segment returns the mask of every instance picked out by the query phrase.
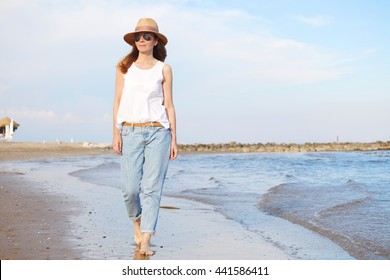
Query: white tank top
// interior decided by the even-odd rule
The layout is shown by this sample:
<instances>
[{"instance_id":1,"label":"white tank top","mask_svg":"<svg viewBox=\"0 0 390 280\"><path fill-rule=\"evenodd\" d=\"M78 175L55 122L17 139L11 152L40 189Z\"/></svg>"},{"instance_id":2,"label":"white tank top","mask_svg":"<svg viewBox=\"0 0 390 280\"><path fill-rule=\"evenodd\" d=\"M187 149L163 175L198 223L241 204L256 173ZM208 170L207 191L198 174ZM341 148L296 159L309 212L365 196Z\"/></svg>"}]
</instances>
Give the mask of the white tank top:
<instances>
[{"instance_id":1,"label":"white tank top","mask_svg":"<svg viewBox=\"0 0 390 280\"><path fill-rule=\"evenodd\" d=\"M163 104L164 100L162 84L163 80L163 72L164 62L158 61L151 69L142 69L138 67L133 63L126 74L124 74L124 85L118 112L117 117L117 124L120 125L124 122L134 123L159 122L166 128L170 127L166 112L166 108Z\"/></svg>"}]
</instances>

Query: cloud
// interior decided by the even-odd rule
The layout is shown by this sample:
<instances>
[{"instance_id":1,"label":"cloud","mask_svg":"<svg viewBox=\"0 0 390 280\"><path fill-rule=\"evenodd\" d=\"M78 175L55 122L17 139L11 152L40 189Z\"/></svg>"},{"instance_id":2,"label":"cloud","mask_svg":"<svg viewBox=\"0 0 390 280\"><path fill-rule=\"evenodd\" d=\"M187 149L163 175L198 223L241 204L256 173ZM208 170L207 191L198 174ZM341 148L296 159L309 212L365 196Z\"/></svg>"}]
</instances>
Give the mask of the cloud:
<instances>
[{"instance_id":1,"label":"cloud","mask_svg":"<svg viewBox=\"0 0 390 280\"><path fill-rule=\"evenodd\" d=\"M15 135L14 139L17 141L70 141L71 138L76 141L92 141L105 142L110 141L110 132L112 128L112 114L102 113L98 111L87 116L81 112L68 112L62 113L52 110L36 110L26 107L15 107L5 110L0 108L0 116L8 116L14 119L20 126Z\"/></svg>"},{"instance_id":2,"label":"cloud","mask_svg":"<svg viewBox=\"0 0 390 280\"><path fill-rule=\"evenodd\" d=\"M349 72L339 63L346 54L336 50L276 35L268 26L262 18L257 18L242 11L201 11L183 10L175 19L182 24L177 25L165 20L175 18L171 16L164 17L163 21L172 35L174 53L184 57L190 72L197 76L201 80L200 84L208 83L225 85L233 89L237 84L244 85L254 85L253 81L260 82L264 85L292 85L312 83L337 79ZM202 73L207 73L203 77L199 77ZM181 63L176 61L176 65Z\"/></svg>"},{"instance_id":3,"label":"cloud","mask_svg":"<svg viewBox=\"0 0 390 280\"><path fill-rule=\"evenodd\" d=\"M47 123L48 122L52 122L58 120L58 115L52 110L35 110L25 107L21 107L23 108L10 108L6 110L2 109L0 111L0 115L9 116L10 116L18 122L27 121L31 122L32 121L43 122Z\"/></svg>"},{"instance_id":4,"label":"cloud","mask_svg":"<svg viewBox=\"0 0 390 280\"><path fill-rule=\"evenodd\" d=\"M13 20L7 25L15 30L8 51L15 56L22 54L19 62L8 61L10 69L1 71L6 77L15 76L20 69L20 63L25 62L23 68L27 80L30 74L36 79L42 79L56 71L55 75L65 75L69 73L87 73L94 68L85 61L106 59L104 49L120 51L120 47L126 48L121 39L124 33L132 29L141 15L155 17L170 40L168 47L168 59L173 56L182 62L184 57L188 64L200 68L204 65L203 60L215 66L215 72L234 66L243 67L248 78L258 77L264 81L292 84L299 83L308 83L337 78L346 72L335 67L328 67L335 61L339 60L334 51L294 40L275 36L262 17L256 17L242 10L236 9L217 9L211 10L182 5L175 2L165 4L130 2L122 5L103 0L99 1L76 1L74 6L61 5L48 7L39 1L29 5L30 1L24 2L28 10L22 9L20 4L8 9L10 13L22 13L29 24L30 32L25 32L26 26L18 21ZM316 25L326 24L325 16L316 17L296 17L300 21ZM30 42L27 50L24 42ZM117 53L118 60L122 54Z\"/></svg>"},{"instance_id":5,"label":"cloud","mask_svg":"<svg viewBox=\"0 0 390 280\"><path fill-rule=\"evenodd\" d=\"M67 122L68 123L78 122L80 121L79 117L78 117L72 112L67 112L69 113L65 113L63 117L63 120Z\"/></svg>"},{"instance_id":6,"label":"cloud","mask_svg":"<svg viewBox=\"0 0 390 280\"><path fill-rule=\"evenodd\" d=\"M311 17L303 16L294 16L293 18L298 21L305 24L315 27L323 27L329 25L331 21L331 18L328 16L321 15L317 16L313 16Z\"/></svg>"},{"instance_id":7,"label":"cloud","mask_svg":"<svg viewBox=\"0 0 390 280\"><path fill-rule=\"evenodd\" d=\"M238 53L236 46L229 46L222 42L215 43L207 48L206 53L209 60L216 60L215 58L225 61L222 65L219 70L223 72L223 68L231 68L232 75L240 80L252 81L256 80L268 85L277 84L292 85L312 83L340 78L346 73L342 66L340 66L339 60L341 56L332 50L326 50L314 45L306 44L292 40L273 37L258 37L247 40L243 37L238 44L240 44L240 50ZM233 71L234 68L239 71Z\"/></svg>"},{"instance_id":8,"label":"cloud","mask_svg":"<svg viewBox=\"0 0 390 280\"><path fill-rule=\"evenodd\" d=\"M8 87L2 84L0 84L0 96L5 97L7 88Z\"/></svg>"}]
</instances>

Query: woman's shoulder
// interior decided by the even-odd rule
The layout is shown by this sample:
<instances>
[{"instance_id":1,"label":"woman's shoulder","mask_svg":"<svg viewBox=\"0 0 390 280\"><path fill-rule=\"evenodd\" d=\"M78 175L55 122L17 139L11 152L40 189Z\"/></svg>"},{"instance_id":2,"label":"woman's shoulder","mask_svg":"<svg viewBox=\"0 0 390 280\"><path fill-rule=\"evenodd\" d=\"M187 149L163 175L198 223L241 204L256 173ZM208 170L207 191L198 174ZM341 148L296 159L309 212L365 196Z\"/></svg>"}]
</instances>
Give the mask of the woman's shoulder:
<instances>
[{"instance_id":1,"label":"woman's shoulder","mask_svg":"<svg viewBox=\"0 0 390 280\"><path fill-rule=\"evenodd\" d=\"M172 70L171 66L168 64L164 62L162 62L163 64L163 72L171 72Z\"/></svg>"},{"instance_id":2,"label":"woman's shoulder","mask_svg":"<svg viewBox=\"0 0 390 280\"><path fill-rule=\"evenodd\" d=\"M162 68L162 72L164 80L164 81L171 80L172 80L172 70L170 66L171 65L169 65L165 63L164 62L163 70Z\"/></svg>"}]
</instances>

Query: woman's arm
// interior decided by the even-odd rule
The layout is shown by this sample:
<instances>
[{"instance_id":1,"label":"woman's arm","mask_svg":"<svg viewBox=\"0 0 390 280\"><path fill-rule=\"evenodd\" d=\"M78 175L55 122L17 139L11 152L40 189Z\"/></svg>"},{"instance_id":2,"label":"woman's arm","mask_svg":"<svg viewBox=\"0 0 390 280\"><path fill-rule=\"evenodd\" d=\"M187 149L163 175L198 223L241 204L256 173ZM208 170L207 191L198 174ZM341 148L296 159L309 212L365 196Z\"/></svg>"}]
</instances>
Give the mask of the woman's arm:
<instances>
[{"instance_id":1,"label":"woman's arm","mask_svg":"<svg viewBox=\"0 0 390 280\"><path fill-rule=\"evenodd\" d=\"M123 87L124 83L124 78L122 73L117 67L116 74L115 93L113 109L113 141L112 143L113 149L117 154L121 155L122 153L122 141L121 137L120 132L117 126L117 114L119 109L119 105L121 100Z\"/></svg>"},{"instance_id":2,"label":"woman's arm","mask_svg":"<svg viewBox=\"0 0 390 280\"><path fill-rule=\"evenodd\" d=\"M178 154L178 149L176 135L176 117L175 110L173 102L172 85L173 84L172 71L170 66L166 64L165 63L163 70L163 75L164 79L163 83L164 103L164 105L166 109L168 118L170 125L172 137L171 145L170 158L172 160L176 159Z\"/></svg>"}]
</instances>

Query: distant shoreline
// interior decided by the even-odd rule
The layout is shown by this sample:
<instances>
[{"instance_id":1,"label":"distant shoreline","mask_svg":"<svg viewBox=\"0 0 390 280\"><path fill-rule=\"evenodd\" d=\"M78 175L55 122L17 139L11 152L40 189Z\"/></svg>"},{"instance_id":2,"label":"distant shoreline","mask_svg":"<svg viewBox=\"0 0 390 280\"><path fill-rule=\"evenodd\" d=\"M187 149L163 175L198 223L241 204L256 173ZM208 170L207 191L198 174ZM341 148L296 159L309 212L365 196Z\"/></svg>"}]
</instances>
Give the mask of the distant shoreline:
<instances>
[{"instance_id":1,"label":"distant shoreline","mask_svg":"<svg viewBox=\"0 0 390 280\"><path fill-rule=\"evenodd\" d=\"M378 142L366 143L359 143L347 142L339 143L335 142L325 143L313 143L297 144L293 143L285 144L268 143L264 144L260 143L254 144L245 144L233 142L222 144L193 144L179 145L179 150L183 152L237 152L241 153L264 152L315 152L348 151L367 151L390 150L390 141L385 142L377 141Z\"/></svg>"},{"instance_id":2,"label":"distant shoreline","mask_svg":"<svg viewBox=\"0 0 390 280\"><path fill-rule=\"evenodd\" d=\"M243 153L269 152L324 152L347 151L371 151L390 150L390 141L385 142L380 141L369 143L345 142L339 143L335 142L325 143L311 143L299 144L291 143L285 144L269 143L245 144L234 142L219 144L179 144L179 151L182 153ZM24 160L36 158L41 158L83 156L88 156L104 154L113 154L112 145L104 143L82 142L73 143L65 142L52 142L48 143L36 142L0 142L0 161L19 160Z\"/></svg>"}]
</instances>

